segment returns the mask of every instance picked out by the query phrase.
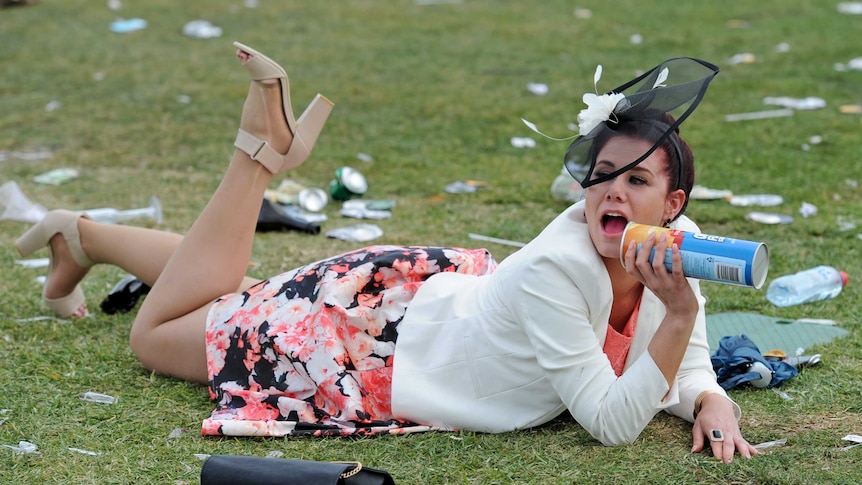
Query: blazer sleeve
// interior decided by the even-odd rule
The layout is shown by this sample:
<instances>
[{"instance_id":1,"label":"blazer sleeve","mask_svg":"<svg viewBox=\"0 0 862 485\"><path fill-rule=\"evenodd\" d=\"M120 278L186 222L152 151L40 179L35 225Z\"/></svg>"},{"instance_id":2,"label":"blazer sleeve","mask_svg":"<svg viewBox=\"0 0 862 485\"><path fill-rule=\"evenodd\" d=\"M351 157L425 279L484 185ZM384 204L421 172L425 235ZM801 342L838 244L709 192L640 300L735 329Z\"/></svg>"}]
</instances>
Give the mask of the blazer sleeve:
<instances>
[{"instance_id":1,"label":"blazer sleeve","mask_svg":"<svg viewBox=\"0 0 862 485\"><path fill-rule=\"evenodd\" d=\"M694 402L700 393L707 390L713 391L723 396L732 402L734 406L734 411L737 419L741 418L741 408L728 397L724 389L717 383L716 376L711 363L706 326L706 299L701 293L699 280L689 279L690 284L699 302L699 309L689 344L677 375L677 381L679 385L679 403L668 408L667 412L690 422L694 422ZM674 228L691 232L700 232L698 226L686 216L681 216L679 220L675 222Z\"/></svg>"}]
</instances>

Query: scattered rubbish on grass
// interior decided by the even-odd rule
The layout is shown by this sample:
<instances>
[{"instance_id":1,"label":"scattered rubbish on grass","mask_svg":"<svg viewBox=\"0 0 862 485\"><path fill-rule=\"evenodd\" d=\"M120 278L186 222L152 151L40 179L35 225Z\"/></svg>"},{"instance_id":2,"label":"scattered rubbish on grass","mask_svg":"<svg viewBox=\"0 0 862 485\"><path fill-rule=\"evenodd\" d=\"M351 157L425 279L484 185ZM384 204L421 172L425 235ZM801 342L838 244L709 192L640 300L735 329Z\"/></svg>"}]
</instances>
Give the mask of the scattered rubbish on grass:
<instances>
[{"instance_id":1,"label":"scattered rubbish on grass","mask_svg":"<svg viewBox=\"0 0 862 485\"><path fill-rule=\"evenodd\" d=\"M122 7L121 0L108 0L107 5L108 9L115 11L119 10Z\"/></svg>"},{"instance_id":2,"label":"scattered rubbish on grass","mask_svg":"<svg viewBox=\"0 0 862 485\"><path fill-rule=\"evenodd\" d=\"M105 77L105 73L100 71L99 72L95 72L92 77L94 81L102 81Z\"/></svg>"},{"instance_id":3,"label":"scattered rubbish on grass","mask_svg":"<svg viewBox=\"0 0 862 485\"><path fill-rule=\"evenodd\" d=\"M733 114L725 115L725 121L729 122L753 120L783 117L790 117L794 115L794 110L787 108L783 109Z\"/></svg>"},{"instance_id":4,"label":"scattered rubbish on grass","mask_svg":"<svg viewBox=\"0 0 862 485\"><path fill-rule=\"evenodd\" d=\"M19 260L15 260L15 263L26 268L32 269L37 268L47 267L50 263L50 258L33 258L35 259Z\"/></svg>"},{"instance_id":5,"label":"scattered rubbish on grass","mask_svg":"<svg viewBox=\"0 0 862 485\"><path fill-rule=\"evenodd\" d=\"M272 458L280 458L285 455L284 454L283 452L276 450L274 450L267 453L267 457Z\"/></svg>"},{"instance_id":6,"label":"scattered rubbish on grass","mask_svg":"<svg viewBox=\"0 0 862 485\"><path fill-rule=\"evenodd\" d=\"M9 409L0 409L0 416L4 416L10 413L12 411ZM0 417L0 425L2 425L9 419L5 417Z\"/></svg>"},{"instance_id":7,"label":"scattered rubbish on grass","mask_svg":"<svg viewBox=\"0 0 862 485\"><path fill-rule=\"evenodd\" d=\"M834 63L834 70L840 72L845 72L851 70L862 70L862 57L857 57L848 61L847 64L839 63Z\"/></svg>"},{"instance_id":8,"label":"scattered rubbish on grass","mask_svg":"<svg viewBox=\"0 0 862 485\"><path fill-rule=\"evenodd\" d=\"M793 217L783 214L754 211L746 214L746 219L764 224L789 224L794 221Z\"/></svg>"},{"instance_id":9,"label":"scattered rubbish on grass","mask_svg":"<svg viewBox=\"0 0 862 485\"><path fill-rule=\"evenodd\" d=\"M449 184L444 187L445 192L454 194L469 193L475 192L479 189L488 187L486 182L471 180L459 180Z\"/></svg>"},{"instance_id":10,"label":"scattered rubbish on grass","mask_svg":"<svg viewBox=\"0 0 862 485\"><path fill-rule=\"evenodd\" d=\"M754 448L760 450L767 449L775 447L782 447L786 445L787 439L778 439L780 440L775 440L762 443L754 445Z\"/></svg>"},{"instance_id":11,"label":"scattered rubbish on grass","mask_svg":"<svg viewBox=\"0 0 862 485\"><path fill-rule=\"evenodd\" d=\"M857 223L855 219L849 216L839 215L835 218L838 225L839 231L844 232L851 230L853 230L857 227Z\"/></svg>"},{"instance_id":12,"label":"scattered rubbish on grass","mask_svg":"<svg viewBox=\"0 0 862 485\"><path fill-rule=\"evenodd\" d=\"M388 201L370 201L356 199L345 201L340 212L342 216L360 219L386 219L392 216L390 209L394 206L394 202Z\"/></svg>"},{"instance_id":13,"label":"scattered rubbish on grass","mask_svg":"<svg viewBox=\"0 0 862 485\"><path fill-rule=\"evenodd\" d=\"M101 453L74 447L68 447L68 450L74 452L87 455L94 456L99 456Z\"/></svg>"},{"instance_id":14,"label":"scattered rubbish on grass","mask_svg":"<svg viewBox=\"0 0 862 485\"><path fill-rule=\"evenodd\" d=\"M259 4L259 0L244 0L243 3L244 7L249 8L257 8Z\"/></svg>"},{"instance_id":15,"label":"scattered rubbish on grass","mask_svg":"<svg viewBox=\"0 0 862 485\"><path fill-rule=\"evenodd\" d=\"M64 324L69 322L68 320L62 319L58 317L52 316L37 316L35 317L31 317L16 319L16 322L23 323L29 323L43 321L55 320L59 323Z\"/></svg>"},{"instance_id":16,"label":"scattered rubbish on grass","mask_svg":"<svg viewBox=\"0 0 862 485\"><path fill-rule=\"evenodd\" d=\"M102 208L89 209L81 211L94 221L109 224L113 224L122 223L138 219L149 219L156 224L161 224L163 217L162 208L159 200L156 196L152 196L148 207L124 210L106 207Z\"/></svg>"},{"instance_id":17,"label":"scattered rubbish on grass","mask_svg":"<svg viewBox=\"0 0 862 485\"><path fill-rule=\"evenodd\" d=\"M12 449L16 454L40 454L36 445L27 441L19 441L17 446L11 445L2 444L1 446Z\"/></svg>"},{"instance_id":18,"label":"scattered rubbish on grass","mask_svg":"<svg viewBox=\"0 0 862 485\"><path fill-rule=\"evenodd\" d=\"M747 64L752 64L756 62L756 58L754 54L750 53L739 53L731 57L728 61L730 65Z\"/></svg>"},{"instance_id":19,"label":"scattered rubbish on grass","mask_svg":"<svg viewBox=\"0 0 862 485\"><path fill-rule=\"evenodd\" d=\"M631 44L635 45L639 45L643 43L643 36L640 34L634 34L630 36L629 40Z\"/></svg>"},{"instance_id":20,"label":"scattered rubbish on grass","mask_svg":"<svg viewBox=\"0 0 862 485\"><path fill-rule=\"evenodd\" d=\"M212 455L208 454L201 454L195 453L193 456L199 460L204 461L210 457Z\"/></svg>"},{"instance_id":21,"label":"scattered rubbish on grass","mask_svg":"<svg viewBox=\"0 0 862 485\"><path fill-rule=\"evenodd\" d=\"M510 141L511 145L516 148L532 148L536 146L536 143L534 139L529 137L512 137Z\"/></svg>"},{"instance_id":22,"label":"scattered rubbish on grass","mask_svg":"<svg viewBox=\"0 0 862 485\"><path fill-rule=\"evenodd\" d=\"M787 355L783 350L779 349L770 350L762 355L769 361L783 361L797 368L814 366L818 364L822 361L822 354L801 355L805 350L801 348L797 349L798 355L792 356Z\"/></svg>"},{"instance_id":23,"label":"scattered rubbish on grass","mask_svg":"<svg viewBox=\"0 0 862 485\"><path fill-rule=\"evenodd\" d=\"M46 112L52 112L57 110L61 108L63 104L59 101L57 100L53 100L46 104L45 109Z\"/></svg>"},{"instance_id":24,"label":"scattered rubbish on grass","mask_svg":"<svg viewBox=\"0 0 862 485\"><path fill-rule=\"evenodd\" d=\"M146 20L139 18L133 18L131 19L120 19L116 20L110 24L110 31L117 33L128 33L144 29L149 25Z\"/></svg>"},{"instance_id":25,"label":"scattered rubbish on grass","mask_svg":"<svg viewBox=\"0 0 862 485\"><path fill-rule=\"evenodd\" d=\"M26 151L0 151L0 161L4 161L10 159L17 159L25 161L32 161L50 158L54 155L50 150L44 149L36 149L38 150Z\"/></svg>"},{"instance_id":26,"label":"scattered rubbish on grass","mask_svg":"<svg viewBox=\"0 0 862 485\"><path fill-rule=\"evenodd\" d=\"M84 393L79 396L81 400L88 402L98 403L103 404L114 404L118 402L118 398L105 394L94 392L89 391Z\"/></svg>"},{"instance_id":27,"label":"scattered rubbish on grass","mask_svg":"<svg viewBox=\"0 0 862 485\"><path fill-rule=\"evenodd\" d=\"M180 94L176 96L176 101L181 104L190 104L191 102L191 97L188 95L184 94Z\"/></svg>"},{"instance_id":28,"label":"scattered rubbish on grass","mask_svg":"<svg viewBox=\"0 0 862 485\"><path fill-rule=\"evenodd\" d=\"M810 203L803 201L799 210L800 215L804 218L815 216L818 212L818 208L814 205Z\"/></svg>"},{"instance_id":29,"label":"scattered rubbish on grass","mask_svg":"<svg viewBox=\"0 0 862 485\"><path fill-rule=\"evenodd\" d=\"M332 230L326 233L326 237L338 239L351 242L363 242L375 239L383 235L383 232L381 228L373 224L356 224L356 225L344 227Z\"/></svg>"},{"instance_id":30,"label":"scattered rubbish on grass","mask_svg":"<svg viewBox=\"0 0 862 485\"><path fill-rule=\"evenodd\" d=\"M781 42L775 46L774 51L780 53L785 53L790 51L791 47L789 43L785 42Z\"/></svg>"},{"instance_id":31,"label":"scattered rubbish on grass","mask_svg":"<svg viewBox=\"0 0 862 485\"><path fill-rule=\"evenodd\" d=\"M734 193L730 190L722 189L714 189L699 185L695 185L690 192L690 198L696 200L730 200Z\"/></svg>"},{"instance_id":32,"label":"scattered rubbish on grass","mask_svg":"<svg viewBox=\"0 0 862 485\"><path fill-rule=\"evenodd\" d=\"M414 0L414 3L417 5L425 6L441 4L458 4L463 3L463 0Z\"/></svg>"},{"instance_id":33,"label":"scattered rubbish on grass","mask_svg":"<svg viewBox=\"0 0 862 485\"><path fill-rule=\"evenodd\" d=\"M183 428L174 428L169 434L167 437L169 439L176 439L181 437L187 433L187 429Z\"/></svg>"},{"instance_id":34,"label":"scattered rubbish on grass","mask_svg":"<svg viewBox=\"0 0 862 485\"><path fill-rule=\"evenodd\" d=\"M841 439L843 440L850 441L854 443L854 444L843 447L840 451L845 451L857 446L862 445L862 436L854 434L848 434Z\"/></svg>"},{"instance_id":35,"label":"scattered rubbish on grass","mask_svg":"<svg viewBox=\"0 0 862 485\"><path fill-rule=\"evenodd\" d=\"M739 19L731 19L726 22L726 26L729 28L736 29L749 28L750 24L748 21Z\"/></svg>"},{"instance_id":36,"label":"scattered rubbish on grass","mask_svg":"<svg viewBox=\"0 0 862 485\"><path fill-rule=\"evenodd\" d=\"M862 2L839 2L837 5L837 10L839 13L850 14L855 14L857 15L862 14Z\"/></svg>"},{"instance_id":37,"label":"scattered rubbish on grass","mask_svg":"<svg viewBox=\"0 0 862 485\"><path fill-rule=\"evenodd\" d=\"M57 186L68 182L75 179L79 176L79 172L77 169L69 168L60 168L38 175L33 179L35 183L49 185L53 185Z\"/></svg>"},{"instance_id":38,"label":"scattered rubbish on grass","mask_svg":"<svg viewBox=\"0 0 862 485\"><path fill-rule=\"evenodd\" d=\"M802 144L801 149L804 151L810 151L812 145L817 145L821 144L823 140L822 136L818 135L813 136L809 137L808 141Z\"/></svg>"},{"instance_id":39,"label":"scattered rubbish on grass","mask_svg":"<svg viewBox=\"0 0 862 485\"><path fill-rule=\"evenodd\" d=\"M299 193L307 188L306 186L292 179L284 179L275 190L267 190L265 195L269 198L283 204L291 204L297 202Z\"/></svg>"},{"instance_id":40,"label":"scattered rubbish on grass","mask_svg":"<svg viewBox=\"0 0 862 485\"><path fill-rule=\"evenodd\" d=\"M539 83L529 82L527 85L527 90L535 95L542 96L547 95L549 91L548 85L543 83Z\"/></svg>"},{"instance_id":41,"label":"scattered rubbish on grass","mask_svg":"<svg viewBox=\"0 0 862 485\"><path fill-rule=\"evenodd\" d=\"M841 105L839 108L839 112L843 114L858 114L862 113L862 104L850 104L846 105Z\"/></svg>"},{"instance_id":42,"label":"scattered rubbish on grass","mask_svg":"<svg viewBox=\"0 0 862 485\"><path fill-rule=\"evenodd\" d=\"M472 233L468 233L468 237L471 239L478 240L516 247L524 247L526 243L505 239L488 236Z\"/></svg>"},{"instance_id":43,"label":"scattered rubbish on grass","mask_svg":"<svg viewBox=\"0 0 862 485\"><path fill-rule=\"evenodd\" d=\"M304 210L315 212L320 212L328 204L329 198L324 190L317 188L306 188L297 193L297 204Z\"/></svg>"},{"instance_id":44,"label":"scattered rubbish on grass","mask_svg":"<svg viewBox=\"0 0 862 485\"><path fill-rule=\"evenodd\" d=\"M23 193L18 185L15 181L9 181L0 186L0 209L2 209L2 213L0 213L0 220L12 220L22 222L35 223L41 220L47 212L46 208L38 204L32 203Z\"/></svg>"},{"instance_id":45,"label":"scattered rubbish on grass","mask_svg":"<svg viewBox=\"0 0 862 485\"><path fill-rule=\"evenodd\" d=\"M571 175L567 170L563 167L560 173L552 183L550 190L553 199L563 201L572 202L576 202L584 198L585 190Z\"/></svg>"},{"instance_id":46,"label":"scattered rubbish on grass","mask_svg":"<svg viewBox=\"0 0 862 485\"><path fill-rule=\"evenodd\" d=\"M782 204L784 201L782 196L773 194L749 194L745 195L734 195L729 198L729 203L734 206L744 207L757 206L776 206Z\"/></svg>"},{"instance_id":47,"label":"scattered rubbish on grass","mask_svg":"<svg viewBox=\"0 0 862 485\"><path fill-rule=\"evenodd\" d=\"M371 163L374 161L373 157L369 154L361 152L357 154L357 159L360 161L367 163Z\"/></svg>"},{"instance_id":48,"label":"scattered rubbish on grass","mask_svg":"<svg viewBox=\"0 0 862 485\"><path fill-rule=\"evenodd\" d=\"M834 319L827 319L803 318L795 319L796 322L812 324L831 326L837 325Z\"/></svg>"},{"instance_id":49,"label":"scattered rubbish on grass","mask_svg":"<svg viewBox=\"0 0 862 485\"><path fill-rule=\"evenodd\" d=\"M351 198L363 195L368 189L367 180L361 172L348 166L339 167L335 172L335 178L329 183L329 192L333 199L341 201L347 200Z\"/></svg>"},{"instance_id":50,"label":"scattered rubbish on grass","mask_svg":"<svg viewBox=\"0 0 862 485\"><path fill-rule=\"evenodd\" d=\"M221 37L223 32L221 28L214 25L209 20L193 20L188 22L183 26L182 31L183 34L189 37L199 39L209 39Z\"/></svg>"},{"instance_id":51,"label":"scattered rubbish on grass","mask_svg":"<svg viewBox=\"0 0 862 485\"><path fill-rule=\"evenodd\" d=\"M797 110L811 110L825 108L827 103L824 99L817 97L796 98L788 97L765 97L762 103L769 105L774 105Z\"/></svg>"},{"instance_id":52,"label":"scattered rubbish on grass","mask_svg":"<svg viewBox=\"0 0 862 485\"><path fill-rule=\"evenodd\" d=\"M586 8L575 8L573 12L573 14L576 18L583 19L588 19L592 18L592 14L593 15L591 10Z\"/></svg>"}]
</instances>

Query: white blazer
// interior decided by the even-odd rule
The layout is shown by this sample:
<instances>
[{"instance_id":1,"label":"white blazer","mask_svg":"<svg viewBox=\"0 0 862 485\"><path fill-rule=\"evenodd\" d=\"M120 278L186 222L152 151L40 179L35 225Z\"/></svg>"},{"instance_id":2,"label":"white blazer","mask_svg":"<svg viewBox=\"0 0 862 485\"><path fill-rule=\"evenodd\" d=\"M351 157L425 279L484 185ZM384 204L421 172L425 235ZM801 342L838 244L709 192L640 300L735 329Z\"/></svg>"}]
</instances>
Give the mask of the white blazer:
<instances>
[{"instance_id":1,"label":"white blazer","mask_svg":"<svg viewBox=\"0 0 862 485\"><path fill-rule=\"evenodd\" d=\"M707 389L726 395L715 379L706 338L704 303L697 280L688 280L701 303L692 337L675 382L671 389L646 349L665 314L664 305L648 290L644 289L637 325L622 377L617 378L603 349L612 303L612 290L609 276L589 237L581 201L560 214L530 243L501 262L495 273L481 277L451 273L435 274L421 286L399 326L393 367L392 410L397 418L445 428L490 432L503 432L543 425L566 410L594 437L608 446L633 441L660 409L692 422L695 396ZM696 225L683 215L673 226L686 231L699 231Z\"/></svg>"}]
</instances>

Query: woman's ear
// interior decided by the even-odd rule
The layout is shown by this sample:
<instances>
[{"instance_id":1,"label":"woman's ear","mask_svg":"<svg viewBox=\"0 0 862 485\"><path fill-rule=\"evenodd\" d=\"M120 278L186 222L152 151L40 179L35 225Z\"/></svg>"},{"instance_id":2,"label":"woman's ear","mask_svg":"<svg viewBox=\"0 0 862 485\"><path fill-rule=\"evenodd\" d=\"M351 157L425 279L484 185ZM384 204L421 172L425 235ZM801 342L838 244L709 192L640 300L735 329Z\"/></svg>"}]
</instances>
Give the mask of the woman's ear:
<instances>
[{"instance_id":1,"label":"woman's ear","mask_svg":"<svg viewBox=\"0 0 862 485\"><path fill-rule=\"evenodd\" d=\"M681 189L677 189L667 194L664 215L662 219L664 221L668 220L672 221L676 219L685 203L686 199L685 191Z\"/></svg>"}]
</instances>

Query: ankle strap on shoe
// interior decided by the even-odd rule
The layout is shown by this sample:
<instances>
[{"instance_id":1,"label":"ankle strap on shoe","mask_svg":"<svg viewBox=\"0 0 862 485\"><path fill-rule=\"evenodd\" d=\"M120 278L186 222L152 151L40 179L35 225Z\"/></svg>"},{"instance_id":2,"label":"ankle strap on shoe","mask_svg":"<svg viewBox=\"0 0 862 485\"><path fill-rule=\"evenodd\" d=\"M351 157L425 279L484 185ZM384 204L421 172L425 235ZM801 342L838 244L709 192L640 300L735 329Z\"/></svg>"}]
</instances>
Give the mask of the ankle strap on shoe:
<instances>
[{"instance_id":1,"label":"ankle strap on shoe","mask_svg":"<svg viewBox=\"0 0 862 485\"><path fill-rule=\"evenodd\" d=\"M279 154L271 147L267 141L262 140L251 134L241 129L239 129L234 145L238 149L249 155L251 159L256 161L265 167L272 173L276 173L283 162L283 155Z\"/></svg>"}]
</instances>

